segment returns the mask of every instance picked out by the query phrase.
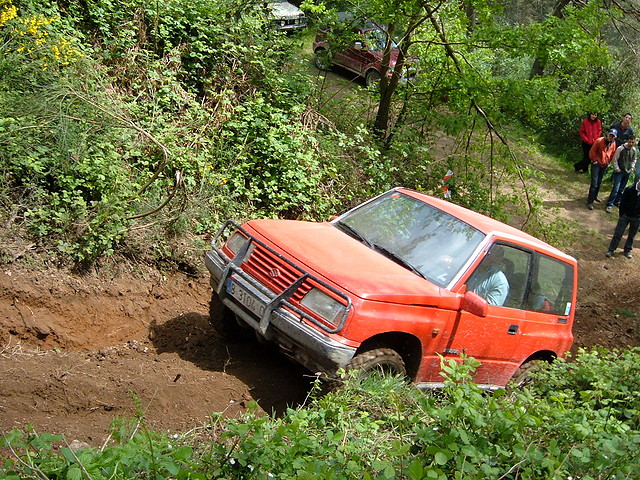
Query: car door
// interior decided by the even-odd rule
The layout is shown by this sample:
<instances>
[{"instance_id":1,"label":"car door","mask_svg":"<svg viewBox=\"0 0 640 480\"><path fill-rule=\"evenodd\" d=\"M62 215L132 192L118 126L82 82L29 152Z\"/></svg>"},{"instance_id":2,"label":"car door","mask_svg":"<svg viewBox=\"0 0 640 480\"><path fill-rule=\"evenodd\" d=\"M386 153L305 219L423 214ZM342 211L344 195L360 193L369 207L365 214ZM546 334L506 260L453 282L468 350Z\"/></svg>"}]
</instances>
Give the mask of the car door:
<instances>
[{"instance_id":1,"label":"car door","mask_svg":"<svg viewBox=\"0 0 640 480\"><path fill-rule=\"evenodd\" d=\"M364 34L361 30L357 29L354 33L355 39L352 44L348 46L346 50L337 54L335 59L335 63L357 74L362 74L365 63L368 63L367 56L368 52Z\"/></svg>"},{"instance_id":2,"label":"car door","mask_svg":"<svg viewBox=\"0 0 640 480\"><path fill-rule=\"evenodd\" d=\"M536 253L528 289L523 307L526 311L526 321L523 326L523 340L520 347L523 355L527 356L532 352L543 350L553 352L559 355L568 349L574 339L571 330L572 312L575 308L575 292L577 288L577 279L573 266L563 260L540 253Z\"/></svg>"},{"instance_id":3,"label":"car door","mask_svg":"<svg viewBox=\"0 0 640 480\"><path fill-rule=\"evenodd\" d=\"M526 317L526 312L523 308L532 264L533 252L505 242L496 242L485 250L484 256L473 271L463 280L460 290L473 291L489 302L486 316L481 316L462 310L452 317L448 330L449 336L441 353L445 359L461 359L463 355L473 357L481 363L475 374L475 380L478 384L499 385L506 383L519 364L515 359L522 337L521 329Z\"/></svg>"}]
</instances>

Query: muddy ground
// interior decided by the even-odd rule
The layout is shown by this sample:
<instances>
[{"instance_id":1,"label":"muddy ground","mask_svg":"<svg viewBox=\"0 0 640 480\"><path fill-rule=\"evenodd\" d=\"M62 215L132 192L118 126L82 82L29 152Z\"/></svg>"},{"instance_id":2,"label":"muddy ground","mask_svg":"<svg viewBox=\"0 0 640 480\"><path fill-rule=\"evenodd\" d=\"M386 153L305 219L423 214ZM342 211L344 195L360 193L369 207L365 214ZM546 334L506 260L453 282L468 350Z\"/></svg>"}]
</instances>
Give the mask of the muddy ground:
<instances>
[{"instance_id":1,"label":"muddy ground","mask_svg":"<svg viewBox=\"0 0 640 480\"><path fill-rule=\"evenodd\" d=\"M0 266L0 432L31 425L39 432L64 433L69 442L76 440L99 446L109 439L110 425L116 418L131 418L142 413L148 426L159 431L185 432L207 423L211 411L234 417L242 413L253 399L264 412L281 412L288 406L301 405L309 392L310 374L266 346L255 343L226 343L208 326L209 283L205 275L163 274L155 270L128 267L79 276L56 270L34 271L18 261ZM579 302L574 330L575 348L592 346L623 347L640 344L639 319L640 249L631 261L619 254L611 260L603 257L617 214L606 214L602 203L592 212L584 207L588 178L557 167L546 172L549 178L564 177L570 188L558 191L550 187L545 193L545 206L551 214L565 217L581 225L573 248L567 251L579 259Z\"/></svg>"}]
</instances>

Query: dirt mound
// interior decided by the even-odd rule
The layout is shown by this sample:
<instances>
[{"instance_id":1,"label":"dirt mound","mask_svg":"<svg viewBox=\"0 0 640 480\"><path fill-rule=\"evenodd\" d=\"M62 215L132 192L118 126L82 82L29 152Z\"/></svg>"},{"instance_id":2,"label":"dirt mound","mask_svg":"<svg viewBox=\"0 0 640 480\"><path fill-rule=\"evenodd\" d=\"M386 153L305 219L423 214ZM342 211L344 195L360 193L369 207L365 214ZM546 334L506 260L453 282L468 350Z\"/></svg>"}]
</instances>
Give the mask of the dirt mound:
<instances>
[{"instance_id":1,"label":"dirt mound","mask_svg":"<svg viewBox=\"0 0 640 480\"><path fill-rule=\"evenodd\" d=\"M34 276L34 272L6 266L0 273L0 405L0 430L4 431L32 424L39 432L64 433L70 441L74 439L98 445L108 437L110 423L117 418L131 418L141 413L153 429L183 432L206 423L212 411L235 417L246 409L249 401L254 400L267 412L281 411L288 405L297 405L305 399L309 386L309 379L302 370L266 347L253 344L230 344L222 342L209 325L207 311L211 290L206 277L196 278L178 274L165 276L153 271L123 275L116 279L106 279L93 276L76 277L56 270Z\"/></svg>"}]
</instances>

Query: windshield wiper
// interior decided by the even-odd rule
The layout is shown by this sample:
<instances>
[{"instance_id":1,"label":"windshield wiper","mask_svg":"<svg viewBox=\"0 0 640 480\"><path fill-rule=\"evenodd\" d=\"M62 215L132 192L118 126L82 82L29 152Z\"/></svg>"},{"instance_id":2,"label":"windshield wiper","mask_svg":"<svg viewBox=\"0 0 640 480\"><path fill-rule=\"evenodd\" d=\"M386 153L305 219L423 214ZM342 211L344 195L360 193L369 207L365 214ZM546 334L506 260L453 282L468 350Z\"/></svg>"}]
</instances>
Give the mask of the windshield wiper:
<instances>
[{"instance_id":1,"label":"windshield wiper","mask_svg":"<svg viewBox=\"0 0 640 480\"><path fill-rule=\"evenodd\" d=\"M335 223L336 227L342 230L349 235L382 254L396 263L418 275L426 279L427 277L415 267L405 260L381 245L371 243L356 230L348 224L339 221Z\"/></svg>"},{"instance_id":2,"label":"windshield wiper","mask_svg":"<svg viewBox=\"0 0 640 480\"><path fill-rule=\"evenodd\" d=\"M373 244L372 247L376 250L400 265L427 280L427 277L415 267L411 264L396 254L392 252L386 248L382 246L377 244Z\"/></svg>"},{"instance_id":3,"label":"windshield wiper","mask_svg":"<svg viewBox=\"0 0 640 480\"><path fill-rule=\"evenodd\" d=\"M370 247L372 247L372 244L356 230L348 224L339 221L335 223L338 228L342 230L350 236Z\"/></svg>"}]
</instances>

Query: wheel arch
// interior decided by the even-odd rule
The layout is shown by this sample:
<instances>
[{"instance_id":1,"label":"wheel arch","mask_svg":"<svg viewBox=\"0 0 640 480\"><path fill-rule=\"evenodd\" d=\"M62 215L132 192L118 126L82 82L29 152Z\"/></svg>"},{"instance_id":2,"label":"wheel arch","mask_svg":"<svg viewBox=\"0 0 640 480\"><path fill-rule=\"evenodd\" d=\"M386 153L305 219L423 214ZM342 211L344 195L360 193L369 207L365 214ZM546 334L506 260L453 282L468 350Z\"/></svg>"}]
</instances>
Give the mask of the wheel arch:
<instances>
[{"instance_id":1,"label":"wheel arch","mask_svg":"<svg viewBox=\"0 0 640 480\"><path fill-rule=\"evenodd\" d=\"M556 353L550 350L542 350L536 352L532 354L523 361L520 366L524 365L532 361L539 361L537 360L545 361L550 363L554 361L558 356Z\"/></svg>"},{"instance_id":2,"label":"wheel arch","mask_svg":"<svg viewBox=\"0 0 640 480\"><path fill-rule=\"evenodd\" d=\"M530 371L536 368L536 364L543 362L551 363L557 358L557 354L555 352L547 350L542 350L531 355L515 370L508 383L518 388L522 388L532 382Z\"/></svg>"},{"instance_id":3,"label":"wheel arch","mask_svg":"<svg viewBox=\"0 0 640 480\"><path fill-rule=\"evenodd\" d=\"M367 67L362 77L365 81L365 84L367 84L369 76L369 75L373 74L377 75L378 80L382 78L382 74L381 74L380 70L379 70L373 66L368 66L370 67Z\"/></svg>"},{"instance_id":4,"label":"wheel arch","mask_svg":"<svg viewBox=\"0 0 640 480\"><path fill-rule=\"evenodd\" d=\"M401 356L406 368L407 375L412 381L416 379L422 356L422 345L420 340L416 336L402 332L385 332L372 337L361 343L356 354L378 348L389 348L394 350Z\"/></svg>"}]
</instances>

